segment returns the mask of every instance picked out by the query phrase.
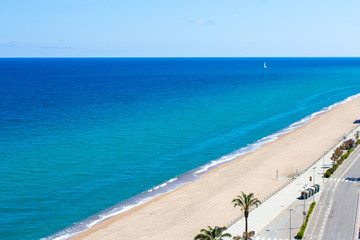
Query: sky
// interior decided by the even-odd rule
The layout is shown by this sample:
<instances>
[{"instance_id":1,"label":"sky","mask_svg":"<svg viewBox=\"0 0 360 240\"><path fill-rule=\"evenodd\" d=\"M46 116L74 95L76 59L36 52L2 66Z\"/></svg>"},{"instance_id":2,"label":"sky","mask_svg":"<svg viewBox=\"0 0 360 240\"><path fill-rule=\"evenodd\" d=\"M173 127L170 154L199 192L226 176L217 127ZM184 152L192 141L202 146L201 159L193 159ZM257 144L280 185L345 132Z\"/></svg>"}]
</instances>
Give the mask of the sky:
<instances>
[{"instance_id":1,"label":"sky","mask_svg":"<svg viewBox=\"0 0 360 240\"><path fill-rule=\"evenodd\" d=\"M41 0L0 0L0 57L360 57L360 0L341 1L336 0L182 0Z\"/></svg>"}]
</instances>

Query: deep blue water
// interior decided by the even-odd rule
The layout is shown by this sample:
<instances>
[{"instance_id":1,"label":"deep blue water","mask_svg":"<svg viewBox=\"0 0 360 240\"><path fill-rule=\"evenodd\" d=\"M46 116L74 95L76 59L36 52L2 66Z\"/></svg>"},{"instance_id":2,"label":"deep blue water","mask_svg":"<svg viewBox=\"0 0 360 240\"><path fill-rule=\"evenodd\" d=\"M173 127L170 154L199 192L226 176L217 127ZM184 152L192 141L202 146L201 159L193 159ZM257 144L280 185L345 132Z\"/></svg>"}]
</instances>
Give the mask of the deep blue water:
<instances>
[{"instance_id":1,"label":"deep blue water","mask_svg":"<svg viewBox=\"0 0 360 240\"><path fill-rule=\"evenodd\" d=\"M0 225L1 239L37 239L48 236L106 208L110 207L139 193L146 191L166 181L237 150L278 131L315 112L360 92L360 58L150 58L76 59L0 59L0 202L1 210ZM269 68L262 68L265 60Z\"/></svg>"}]
</instances>

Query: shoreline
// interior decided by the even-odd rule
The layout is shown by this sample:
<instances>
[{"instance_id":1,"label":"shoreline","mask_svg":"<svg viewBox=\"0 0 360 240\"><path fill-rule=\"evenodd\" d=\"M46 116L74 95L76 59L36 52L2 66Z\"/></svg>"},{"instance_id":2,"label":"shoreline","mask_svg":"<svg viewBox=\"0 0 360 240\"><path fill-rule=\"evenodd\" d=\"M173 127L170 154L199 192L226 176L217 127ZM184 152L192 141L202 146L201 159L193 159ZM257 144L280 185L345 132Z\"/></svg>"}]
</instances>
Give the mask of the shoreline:
<instances>
[{"instance_id":1,"label":"shoreline","mask_svg":"<svg viewBox=\"0 0 360 240\"><path fill-rule=\"evenodd\" d=\"M169 192L156 196L152 199L123 213L117 214L108 218L93 226L89 229L85 231L80 233L71 239L96 239L98 237L92 238L91 235L103 230L106 232L108 227L113 227L114 223L115 223L136 213L142 210L147 208L151 205L157 202L162 201L168 197L173 197L174 194L181 192L188 192L188 193L184 194L189 196L188 188L199 182L214 182L214 177L217 182L221 177L221 176L217 178L215 177L224 171L223 169L231 168L232 165L237 165L242 164L242 172L248 166L254 165L255 161L252 162L247 159L249 158L254 159L254 155L259 155L256 153L267 151L268 148L272 148L271 145L276 145L280 140L289 135L297 135L295 133L304 128L317 119L321 118L325 115L327 115L340 107L344 107L344 106L356 101L359 101L359 95L355 95L353 100L346 102L348 98L332 105L330 107L324 108L318 112L314 113L303 119L271 135L259 140L259 141L277 134L282 131L297 124L301 124L301 122L305 120L305 124L299 126L295 126L295 128L283 133L278 136L273 140L265 143L255 150L238 157L234 160L230 160L224 163L220 163L219 165L215 165L215 169L211 169L211 171L207 171L209 168L202 174L200 174L200 179L196 181L185 184ZM267 187L267 192L276 189L285 183L282 181L274 181L275 172L271 172L268 177L271 175L273 177L264 182L272 186ZM294 170L290 171L287 169L280 169L280 176L288 176L291 174L295 173ZM257 193L262 191L256 187L251 190L259 199L267 195L265 194ZM142 238L146 235L140 233L139 236L127 236L128 239L136 238L141 239L152 239L148 237ZM233 220L237 214L237 211L233 210L233 213L228 212L231 217L227 218ZM195 233L195 234L202 228L206 227L208 225L200 225ZM216 222L212 225L226 225L227 223ZM166 237L154 236L154 239L166 239ZM106 234L102 235L101 239L106 239ZM244 188L240 188L236 194L238 194L241 190L245 190ZM107 239L116 239L111 236ZM182 225L184 230L188 227ZM266 161L262 160L263 163L268 164ZM299 171L305 169L303 166ZM212 202L212 206L215 205L213 200ZM186 218L191 218L188 214ZM231 205L230 203L231 199L230 198L229 203L230 207ZM200 183L196 185L204 185ZM136 229L141 232L138 228L134 228ZM121 235L121 230L118 234ZM149 231L144 231L145 234ZM222 180L223 183L227 181ZM110 234L116 234L115 232L114 232ZM212 163L211 161L207 166ZM159 216L161 219L161 213ZM216 217L212 218L216 220ZM179 239L183 239L181 236ZM172 225L170 222L170 227ZM342 137L338 136L337 138ZM333 146L331 145L329 148ZM232 196L235 197L236 195ZM150 212L154 213L153 211Z\"/></svg>"}]
</instances>

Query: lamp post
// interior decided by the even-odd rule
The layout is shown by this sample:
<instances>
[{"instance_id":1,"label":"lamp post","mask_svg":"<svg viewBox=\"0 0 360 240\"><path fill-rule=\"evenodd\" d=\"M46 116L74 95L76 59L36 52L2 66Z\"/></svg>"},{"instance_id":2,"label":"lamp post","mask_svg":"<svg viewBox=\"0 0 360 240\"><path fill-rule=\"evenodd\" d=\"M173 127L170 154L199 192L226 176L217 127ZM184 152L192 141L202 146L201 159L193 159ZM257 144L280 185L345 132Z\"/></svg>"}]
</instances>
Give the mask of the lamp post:
<instances>
[{"instance_id":1,"label":"lamp post","mask_svg":"<svg viewBox=\"0 0 360 240\"><path fill-rule=\"evenodd\" d=\"M304 196L304 205L303 218L303 225L305 222L305 217L306 213L305 208L305 193ZM303 187L305 192L305 190L307 185L304 185Z\"/></svg>"},{"instance_id":2,"label":"lamp post","mask_svg":"<svg viewBox=\"0 0 360 240\"><path fill-rule=\"evenodd\" d=\"M294 208L290 208L290 222L289 229L290 235L289 239L293 238L292 237L291 230L291 211L295 209Z\"/></svg>"},{"instance_id":3,"label":"lamp post","mask_svg":"<svg viewBox=\"0 0 360 240\"><path fill-rule=\"evenodd\" d=\"M323 156L323 167L322 165L323 173L322 175L323 181L324 184L324 177L325 179L324 174L324 168L325 168L324 164L324 160L325 156Z\"/></svg>"},{"instance_id":4,"label":"lamp post","mask_svg":"<svg viewBox=\"0 0 360 240\"><path fill-rule=\"evenodd\" d=\"M313 167L314 172L313 185L315 185L315 171L316 167ZM314 201L315 191L313 194L313 203ZM314 188L315 188L315 187L314 186Z\"/></svg>"},{"instance_id":5,"label":"lamp post","mask_svg":"<svg viewBox=\"0 0 360 240\"><path fill-rule=\"evenodd\" d=\"M314 173L313 185L315 185L315 171L316 167L313 167Z\"/></svg>"}]
</instances>

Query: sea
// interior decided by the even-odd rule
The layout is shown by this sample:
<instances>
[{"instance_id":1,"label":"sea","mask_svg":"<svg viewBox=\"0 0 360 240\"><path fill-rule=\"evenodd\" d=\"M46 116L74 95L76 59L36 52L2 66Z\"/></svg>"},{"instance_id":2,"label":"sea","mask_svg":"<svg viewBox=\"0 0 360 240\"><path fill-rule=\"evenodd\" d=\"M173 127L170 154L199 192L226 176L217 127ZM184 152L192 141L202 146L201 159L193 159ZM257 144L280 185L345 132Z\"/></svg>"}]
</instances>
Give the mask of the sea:
<instances>
[{"instance_id":1,"label":"sea","mask_svg":"<svg viewBox=\"0 0 360 240\"><path fill-rule=\"evenodd\" d=\"M310 119L357 96L360 91L360 58L0 58L0 239L10 240L51 239L67 239L109 217L128 210L166 192L171 191L186 183L196 181L203 174L246 153L254 150L305 123Z\"/></svg>"}]
</instances>

